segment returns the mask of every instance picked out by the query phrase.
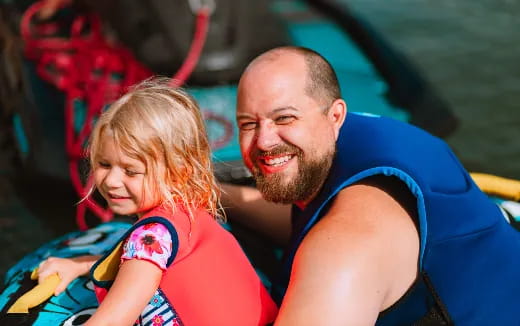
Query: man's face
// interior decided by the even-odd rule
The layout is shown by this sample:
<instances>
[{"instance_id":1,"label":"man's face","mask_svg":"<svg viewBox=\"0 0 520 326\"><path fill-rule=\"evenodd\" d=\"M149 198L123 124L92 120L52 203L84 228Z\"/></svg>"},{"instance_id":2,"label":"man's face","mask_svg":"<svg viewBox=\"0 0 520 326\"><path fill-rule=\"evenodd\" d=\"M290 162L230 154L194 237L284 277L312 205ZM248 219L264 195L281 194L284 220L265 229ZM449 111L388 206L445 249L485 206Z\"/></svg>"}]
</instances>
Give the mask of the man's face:
<instances>
[{"instance_id":1,"label":"man's face","mask_svg":"<svg viewBox=\"0 0 520 326\"><path fill-rule=\"evenodd\" d=\"M326 110L327 106L319 103L305 93L306 75L303 59L299 57L293 58L282 57L270 62L261 62L251 67L242 78L239 86L237 104L237 121L239 129L239 138L241 150L244 161L256 180L257 186L267 200L280 203L308 202L319 190L328 174L334 154L337 131Z\"/></svg>"}]
</instances>

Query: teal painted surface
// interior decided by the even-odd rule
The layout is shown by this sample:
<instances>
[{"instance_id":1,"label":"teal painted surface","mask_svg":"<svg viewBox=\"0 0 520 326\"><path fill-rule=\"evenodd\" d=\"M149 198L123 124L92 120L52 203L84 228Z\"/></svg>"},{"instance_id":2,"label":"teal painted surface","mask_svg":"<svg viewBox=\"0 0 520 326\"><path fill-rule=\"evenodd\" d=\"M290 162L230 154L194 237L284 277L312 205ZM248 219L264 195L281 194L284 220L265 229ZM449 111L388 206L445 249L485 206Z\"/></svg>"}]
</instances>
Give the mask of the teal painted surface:
<instances>
[{"instance_id":1,"label":"teal painted surface","mask_svg":"<svg viewBox=\"0 0 520 326\"><path fill-rule=\"evenodd\" d=\"M17 142L20 153L24 160L27 156L30 150L29 145L21 120L20 116L16 113L13 117L14 134Z\"/></svg>"},{"instance_id":2,"label":"teal painted surface","mask_svg":"<svg viewBox=\"0 0 520 326\"><path fill-rule=\"evenodd\" d=\"M83 100L79 99L75 99L74 101L73 99L74 120L74 129L77 135L78 134L79 134L85 122L86 114L87 109L86 104Z\"/></svg>"},{"instance_id":3,"label":"teal painted surface","mask_svg":"<svg viewBox=\"0 0 520 326\"><path fill-rule=\"evenodd\" d=\"M236 85L230 85L228 86L206 87L193 87L188 89L189 93L197 100L202 111L209 111L226 119L233 125L233 134L231 140L224 147L213 150L213 157L215 162L241 160L241 156L238 141L238 132L236 127L235 118L236 97L237 89ZM206 126L210 142L214 141L222 136L224 131L221 125L212 121L206 121Z\"/></svg>"}]
</instances>

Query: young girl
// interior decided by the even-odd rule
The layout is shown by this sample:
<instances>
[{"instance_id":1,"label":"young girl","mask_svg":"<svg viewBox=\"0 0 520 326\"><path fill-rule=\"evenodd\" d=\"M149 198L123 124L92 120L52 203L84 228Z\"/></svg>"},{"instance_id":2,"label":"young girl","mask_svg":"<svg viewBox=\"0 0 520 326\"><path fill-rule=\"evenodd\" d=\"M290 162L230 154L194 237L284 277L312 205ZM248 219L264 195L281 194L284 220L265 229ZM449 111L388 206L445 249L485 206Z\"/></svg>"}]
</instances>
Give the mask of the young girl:
<instances>
[{"instance_id":1,"label":"young girl","mask_svg":"<svg viewBox=\"0 0 520 326\"><path fill-rule=\"evenodd\" d=\"M91 136L89 151L95 187L106 200L111 210L118 215L136 214L139 219L110 252L101 258L92 256L69 259L51 258L41 264L39 270L40 281L56 271L63 280L56 292L62 291L71 280L90 271L100 305L86 325L203 325L264 325L274 321L277 309L236 240L214 220L218 217L218 189L212 170L209 146L199 108L192 98L180 89L170 88L168 79L156 79L143 82L118 100L100 117Z\"/></svg>"}]
</instances>

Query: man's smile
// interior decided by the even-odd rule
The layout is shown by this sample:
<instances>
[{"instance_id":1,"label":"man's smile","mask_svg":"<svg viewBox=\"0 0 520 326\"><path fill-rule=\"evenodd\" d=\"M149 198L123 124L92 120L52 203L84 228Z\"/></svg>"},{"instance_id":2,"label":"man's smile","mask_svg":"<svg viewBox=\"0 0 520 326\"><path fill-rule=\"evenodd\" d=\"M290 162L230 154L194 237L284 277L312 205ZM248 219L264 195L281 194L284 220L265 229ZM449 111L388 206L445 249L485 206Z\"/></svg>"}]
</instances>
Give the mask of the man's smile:
<instances>
[{"instance_id":1,"label":"man's smile","mask_svg":"<svg viewBox=\"0 0 520 326\"><path fill-rule=\"evenodd\" d=\"M260 168L264 174L276 173L284 169L292 160L296 155L294 154L290 154L284 153L284 154L273 156L275 155L263 156L258 156L257 161Z\"/></svg>"}]
</instances>

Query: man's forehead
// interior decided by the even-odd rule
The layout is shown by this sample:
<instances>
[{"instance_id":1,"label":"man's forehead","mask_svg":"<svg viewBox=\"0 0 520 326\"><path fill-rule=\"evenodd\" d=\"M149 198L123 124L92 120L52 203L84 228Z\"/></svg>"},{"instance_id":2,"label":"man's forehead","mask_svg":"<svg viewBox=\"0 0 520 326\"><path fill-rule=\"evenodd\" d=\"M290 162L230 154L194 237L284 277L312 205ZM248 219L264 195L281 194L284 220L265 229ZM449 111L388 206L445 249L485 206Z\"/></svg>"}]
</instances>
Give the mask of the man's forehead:
<instances>
[{"instance_id":1,"label":"man's forehead","mask_svg":"<svg viewBox=\"0 0 520 326\"><path fill-rule=\"evenodd\" d=\"M245 71L238 85L237 104L237 119L243 116L256 115L272 115L280 112L289 110L296 111L300 109L299 104L307 95L305 91L306 85L306 75L304 67L294 62L287 62L287 60L281 60L287 55L278 53L279 51L256 59Z\"/></svg>"},{"instance_id":2,"label":"man's forehead","mask_svg":"<svg viewBox=\"0 0 520 326\"><path fill-rule=\"evenodd\" d=\"M269 100L273 100L280 96L289 95L293 93L302 94L305 90L306 84L306 76L299 70L286 68L288 67L274 66L266 70L253 70L244 75L242 80L240 81L238 89L238 97L247 100L251 99L260 100L266 96L270 96Z\"/></svg>"},{"instance_id":3,"label":"man's forehead","mask_svg":"<svg viewBox=\"0 0 520 326\"><path fill-rule=\"evenodd\" d=\"M296 77L301 78L301 76L306 74L306 64L303 56L293 51L285 50L273 50L262 55L251 62L244 72L242 78L246 78L250 77L257 78L260 76L266 77L273 76L282 76L286 75L289 77Z\"/></svg>"}]
</instances>

